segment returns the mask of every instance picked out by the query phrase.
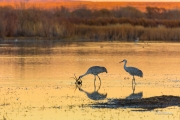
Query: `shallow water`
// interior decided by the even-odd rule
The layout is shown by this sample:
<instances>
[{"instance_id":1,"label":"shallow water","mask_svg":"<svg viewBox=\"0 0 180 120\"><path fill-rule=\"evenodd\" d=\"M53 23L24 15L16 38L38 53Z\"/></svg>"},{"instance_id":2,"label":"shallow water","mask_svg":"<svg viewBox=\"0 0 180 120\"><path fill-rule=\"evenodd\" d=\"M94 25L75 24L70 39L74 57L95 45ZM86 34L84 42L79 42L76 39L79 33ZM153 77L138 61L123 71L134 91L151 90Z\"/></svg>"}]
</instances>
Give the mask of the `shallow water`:
<instances>
[{"instance_id":1,"label":"shallow water","mask_svg":"<svg viewBox=\"0 0 180 120\"><path fill-rule=\"evenodd\" d=\"M0 119L10 119L14 120L18 119L29 120L41 119L46 120L52 119L54 120L58 119L81 120L87 119L90 120L99 119L103 120L108 119L115 119L113 120L123 119L127 120L132 119L145 119L149 120L156 119L167 119L180 120L180 107L176 106L170 106L166 108L159 108L149 111L144 111L140 108L133 108L125 107L113 108L93 107L92 104L107 102L109 99L126 98L132 94L132 76L125 72L123 67L123 63L118 63L124 59L128 60L127 66L135 66L143 71L143 78L135 77L136 81L135 90L136 97L147 98L154 96L169 95L180 96L180 45L179 43L140 43L136 44L132 43L115 43L111 42L95 43L68 43L46 42L18 43L12 43L0 44L0 61L1 59L0 68ZM82 85L81 90L77 89L75 85L74 74L77 76L84 74L88 68L95 65L107 67L108 73L103 73L99 75L102 82L101 87L98 77L96 81L96 90L94 93L94 75L88 75L82 78ZM98 99L100 94L102 100L93 100L92 96ZM139 97L138 93L142 93Z\"/></svg>"}]
</instances>

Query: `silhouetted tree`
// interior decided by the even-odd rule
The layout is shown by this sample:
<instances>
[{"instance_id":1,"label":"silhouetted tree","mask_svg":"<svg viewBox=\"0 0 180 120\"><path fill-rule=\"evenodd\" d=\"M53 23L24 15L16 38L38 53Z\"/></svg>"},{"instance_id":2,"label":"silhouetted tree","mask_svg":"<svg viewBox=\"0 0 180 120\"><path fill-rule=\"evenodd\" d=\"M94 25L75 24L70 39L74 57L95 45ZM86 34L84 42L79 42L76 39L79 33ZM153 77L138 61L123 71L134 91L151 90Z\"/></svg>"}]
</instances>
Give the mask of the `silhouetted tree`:
<instances>
[{"instance_id":1,"label":"silhouetted tree","mask_svg":"<svg viewBox=\"0 0 180 120\"><path fill-rule=\"evenodd\" d=\"M147 14L146 12L147 18L152 19L164 19L165 18L164 14L166 13L166 9L165 8L151 7L146 7L146 10Z\"/></svg>"},{"instance_id":2,"label":"silhouetted tree","mask_svg":"<svg viewBox=\"0 0 180 120\"><path fill-rule=\"evenodd\" d=\"M88 9L84 7L80 8L79 8L73 11L72 10L71 16L72 14L72 17L87 18L90 18L92 13L91 10Z\"/></svg>"},{"instance_id":3,"label":"silhouetted tree","mask_svg":"<svg viewBox=\"0 0 180 120\"><path fill-rule=\"evenodd\" d=\"M166 16L165 19L172 20L180 20L180 10L176 9L172 10L168 10L165 15Z\"/></svg>"},{"instance_id":4,"label":"silhouetted tree","mask_svg":"<svg viewBox=\"0 0 180 120\"><path fill-rule=\"evenodd\" d=\"M123 7L119 9L115 10L114 11L115 16L118 17L133 18L144 18L145 16L142 12L135 8L130 6L126 7Z\"/></svg>"},{"instance_id":5,"label":"silhouetted tree","mask_svg":"<svg viewBox=\"0 0 180 120\"><path fill-rule=\"evenodd\" d=\"M100 17L113 17L112 11L111 11L107 9L102 9L98 10L95 10L93 13L93 17L97 18Z\"/></svg>"},{"instance_id":6,"label":"silhouetted tree","mask_svg":"<svg viewBox=\"0 0 180 120\"><path fill-rule=\"evenodd\" d=\"M70 13L69 9L63 6L59 7L61 8L57 8L53 9L54 15L56 17L66 18L70 17Z\"/></svg>"}]
</instances>

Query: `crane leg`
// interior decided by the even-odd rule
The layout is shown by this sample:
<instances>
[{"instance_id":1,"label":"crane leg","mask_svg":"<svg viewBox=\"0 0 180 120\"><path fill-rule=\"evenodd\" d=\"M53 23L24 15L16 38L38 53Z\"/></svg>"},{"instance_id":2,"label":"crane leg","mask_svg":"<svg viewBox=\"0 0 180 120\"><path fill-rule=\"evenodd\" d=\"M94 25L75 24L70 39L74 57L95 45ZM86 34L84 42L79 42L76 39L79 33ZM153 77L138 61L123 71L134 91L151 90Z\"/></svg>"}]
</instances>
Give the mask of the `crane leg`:
<instances>
[{"instance_id":1,"label":"crane leg","mask_svg":"<svg viewBox=\"0 0 180 120\"><path fill-rule=\"evenodd\" d=\"M136 84L135 79L133 75L133 79L135 86Z\"/></svg>"},{"instance_id":2,"label":"crane leg","mask_svg":"<svg viewBox=\"0 0 180 120\"><path fill-rule=\"evenodd\" d=\"M94 92L96 89L96 84L95 86L96 76L94 76Z\"/></svg>"},{"instance_id":3,"label":"crane leg","mask_svg":"<svg viewBox=\"0 0 180 120\"><path fill-rule=\"evenodd\" d=\"M136 85L134 76L133 75L132 84L132 88L134 94L135 89L135 85Z\"/></svg>"},{"instance_id":4,"label":"crane leg","mask_svg":"<svg viewBox=\"0 0 180 120\"><path fill-rule=\"evenodd\" d=\"M133 78L132 80L132 91L133 89Z\"/></svg>"},{"instance_id":5,"label":"crane leg","mask_svg":"<svg viewBox=\"0 0 180 120\"><path fill-rule=\"evenodd\" d=\"M134 76L133 75L132 84L133 85L134 80Z\"/></svg>"},{"instance_id":6,"label":"crane leg","mask_svg":"<svg viewBox=\"0 0 180 120\"><path fill-rule=\"evenodd\" d=\"M132 85L133 95L135 90L135 85L132 84Z\"/></svg>"},{"instance_id":7,"label":"crane leg","mask_svg":"<svg viewBox=\"0 0 180 120\"><path fill-rule=\"evenodd\" d=\"M136 85L135 78L134 80L134 84Z\"/></svg>"},{"instance_id":8,"label":"crane leg","mask_svg":"<svg viewBox=\"0 0 180 120\"><path fill-rule=\"evenodd\" d=\"M97 75L99 79L101 85L101 80L99 76Z\"/></svg>"},{"instance_id":9,"label":"crane leg","mask_svg":"<svg viewBox=\"0 0 180 120\"><path fill-rule=\"evenodd\" d=\"M100 83L98 90L100 89L101 85L101 80L99 76L97 75L99 79Z\"/></svg>"}]
</instances>

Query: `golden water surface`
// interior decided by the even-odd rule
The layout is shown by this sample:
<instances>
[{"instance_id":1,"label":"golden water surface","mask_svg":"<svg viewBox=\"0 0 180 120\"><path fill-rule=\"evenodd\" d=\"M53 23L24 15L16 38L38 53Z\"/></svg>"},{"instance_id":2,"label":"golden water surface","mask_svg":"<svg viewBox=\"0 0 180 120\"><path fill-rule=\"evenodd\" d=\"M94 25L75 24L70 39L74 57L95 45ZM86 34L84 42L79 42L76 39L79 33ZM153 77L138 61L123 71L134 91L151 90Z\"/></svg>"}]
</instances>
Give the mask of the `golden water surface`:
<instances>
[{"instance_id":1,"label":"golden water surface","mask_svg":"<svg viewBox=\"0 0 180 120\"><path fill-rule=\"evenodd\" d=\"M122 119L127 120L144 120L142 119L151 120L159 119L168 120L180 120L180 107L176 106L170 106L166 108L158 108L153 110L141 111L141 108L118 107L119 108L102 108L104 107L94 108L91 104L107 102L108 99L125 98L132 94L132 77L123 68L124 63L118 63L124 59L128 61L126 66L133 66L143 70L143 78L135 77L136 81L136 84L134 93L142 93L142 98L146 98L154 96L169 95L180 96L180 43L140 43L136 44L132 43L116 43L110 42L96 43L78 43L43 43L43 45L36 45L41 43L30 43L33 45L13 44L1 44L0 49L0 120L71 120L118 120ZM94 75L88 75L82 78L82 85L81 90L76 89L75 81L72 77L84 74L88 68L96 65L106 67L108 72L99 74L102 83L101 86L97 77L96 84L96 90L94 87ZM96 97L97 94L102 95L102 100L93 100L92 94Z\"/></svg>"}]
</instances>

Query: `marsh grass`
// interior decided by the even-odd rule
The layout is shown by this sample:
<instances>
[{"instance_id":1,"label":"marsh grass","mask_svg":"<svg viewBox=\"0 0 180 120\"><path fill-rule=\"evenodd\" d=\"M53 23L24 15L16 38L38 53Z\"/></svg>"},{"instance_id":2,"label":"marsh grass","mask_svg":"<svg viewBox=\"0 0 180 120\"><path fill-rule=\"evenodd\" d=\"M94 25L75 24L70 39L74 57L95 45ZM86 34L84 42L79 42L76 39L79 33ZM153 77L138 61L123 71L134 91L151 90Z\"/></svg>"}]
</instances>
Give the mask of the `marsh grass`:
<instances>
[{"instance_id":1,"label":"marsh grass","mask_svg":"<svg viewBox=\"0 0 180 120\"><path fill-rule=\"evenodd\" d=\"M133 41L138 37L142 40L151 41L149 40L158 41L179 41L180 37L180 36L178 33L180 29L180 28L175 28L157 27L149 27L137 26L133 26L129 24L115 24L117 25L100 26L96 26L80 25L76 25L74 26L75 30L74 34L71 36L79 36L79 38L83 38L89 40L93 40L97 41L104 40L110 41L108 40L115 41Z\"/></svg>"},{"instance_id":2,"label":"marsh grass","mask_svg":"<svg viewBox=\"0 0 180 120\"><path fill-rule=\"evenodd\" d=\"M179 18L175 17L167 18L166 16L170 14L173 15L176 13L180 13L179 11L167 10L160 8L155 8L147 7L147 12L142 12L137 9L130 6L115 10L99 9L101 10L91 10L85 7L78 8L72 11L64 7L51 9L42 9L34 7L26 8L23 4L19 7L15 8L8 6L0 7L0 37L4 39L11 37L23 38L30 37L37 37L54 39L70 41L134 41L138 37L142 41L146 40L147 41L180 41L180 36L179 32L180 28L180 23ZM154 10L157 10L153 13L153 17L150 13ZM156 12L161 9L161 13ZM161 18L157 17L161 15Z\"/></svg>"}]
</instances>

